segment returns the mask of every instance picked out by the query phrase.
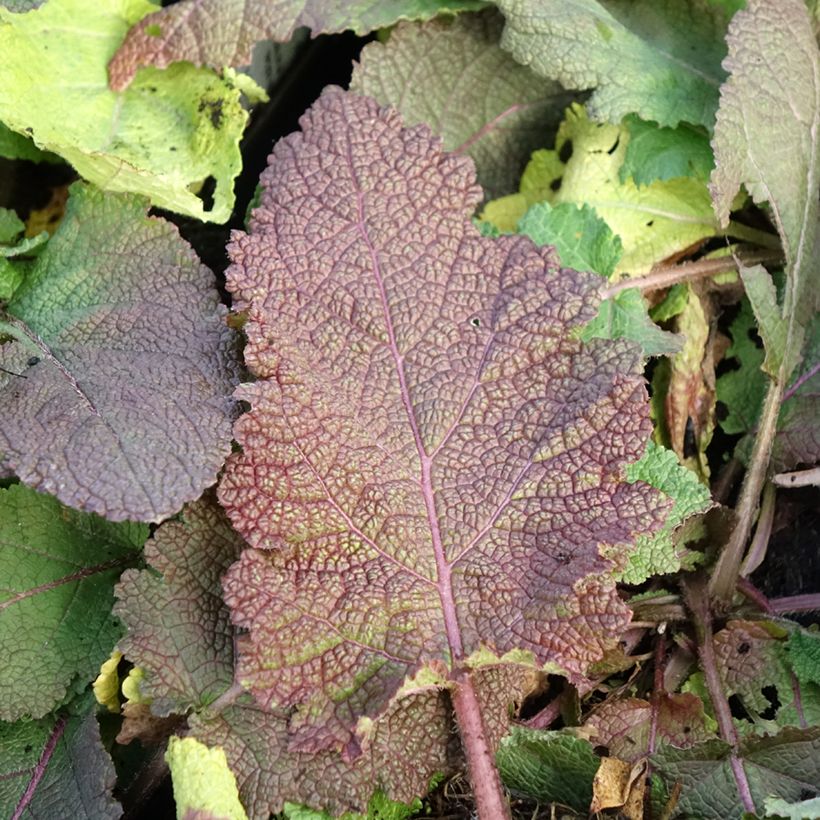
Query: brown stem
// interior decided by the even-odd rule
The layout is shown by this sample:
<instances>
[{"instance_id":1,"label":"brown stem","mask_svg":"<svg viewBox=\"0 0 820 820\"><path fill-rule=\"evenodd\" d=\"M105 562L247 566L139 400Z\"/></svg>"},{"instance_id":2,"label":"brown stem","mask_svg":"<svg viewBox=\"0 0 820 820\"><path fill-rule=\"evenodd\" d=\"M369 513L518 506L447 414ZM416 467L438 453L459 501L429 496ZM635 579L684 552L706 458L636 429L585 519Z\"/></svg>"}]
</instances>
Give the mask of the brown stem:
<instances>
[{"instance_id":1,"label":"brown stem","mask_svg":"<svg viewBox=\"0 0 820 820\"><path fill-rule=\"evenodd\" d=\"M706 259L669 266L659 266L644 276L625 279L615 283L601 290L601 299L609 298L624 290L635 287L644 292L665 288L680 282L690 281L738 269L741 265L746 266L769 261L782 260L782 253L773 251L762 251L753 253L747 253L739 257L730 256Z\"/></svg>"},{"instance_id":2,"label":"brown stem","mask_svg":"<svg viewBox=\"0 0 820 820\"><path fill-rule=\"evenodd\" d=\"M698 656L714 711L720 735L732 748L729 756L730 765L744 810L754 815L756 810L747 776L739 750L739 740L731 715L731 711L718 668L713 641L712 617L709 604L709 599L701 581L694 581L685 586L687 601L692 612L698 648Z\"/></svg>"},{"instance_id":3,"label":"brown stem","mask_svg":"<svg viewBox=\"0 0 820 820\"><path fill-rule=\"evenodd\" d=\"M820 485L820 467L814 467L808 469L777 474L772 477L772 482L778 486L794 488L808 486L815 486Z\"/></svg>"},{"instance_id":4,"label":"brown stem","mask_svg":"<svg viewBox=\"0 0 820 820\"><path fill-rule=\"evenodd\" d=\"M452 693L452 702L467 762L469 776L473 789L479 820L510 820L511 816L510 810L495 763L494 754L489 742L472 676L469 670L464 670L458 675L455 688Z\"/></svg>"},{"instance_id":5,"label":"brown stem","mask_svg":"<svg viewBox=\"0 0 820 820\"><path fill-rule=\"evenodd\" d=\"M737 522L722 552L710 580L709 591L714 599L726 605L730 602L735 589L746 544L749 537L766 477L783 391L782 381L778 379L771 382L765 398L753 450L736 509Z\"/></svg>"}]
</instances>

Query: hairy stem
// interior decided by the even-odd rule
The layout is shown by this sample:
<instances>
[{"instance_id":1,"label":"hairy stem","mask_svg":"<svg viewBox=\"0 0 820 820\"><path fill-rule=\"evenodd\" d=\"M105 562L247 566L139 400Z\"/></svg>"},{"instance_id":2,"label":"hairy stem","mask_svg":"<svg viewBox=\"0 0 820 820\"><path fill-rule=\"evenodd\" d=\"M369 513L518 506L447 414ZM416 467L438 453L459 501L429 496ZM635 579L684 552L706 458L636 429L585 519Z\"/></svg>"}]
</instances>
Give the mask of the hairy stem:
<instances>
[{"instance_id":1,"label":"hairy stem","mask_svg":"<svg viewBox=\"0 0 820 820\"><path fill-rule=\"evenodd\" d=\"M490 745L471 673L465 670L458 676L455 689L452 693L452 702L468 766L469 777L473 788L479 820L510 820L511 816L510 810L495 763L493 750Z\"/></svg>"},{"instance_id":2,"label":"hairy stem","mask_svg":"<svg viewBox=\"0 0 820 820\"><path fill-rule=\"evenodd\" d=\"M736 509L737 522L720 556L710 581L709 591L714 599L728 605L734 593L746 544L750 534L765 481L784 388L780 379L770 382L762 410L757 434L747 472L744 479Z\"/></svg>"},{"instance_id":3,"label":"hairy stem","mask_svg":"<svg viewBox=\"0 0 820 820\"><path fill-rule=\"evenodd\" d=\"M712 618L709 606L709 600L701 583L694 582L686 588L688 602L692 611L697 643L699 661L718 725L719 732L723 740L732 746L730 754L730 765L744 810L754 815L756 810L746 772L739 754L739 739L732 719L730 707L718 669L713 640Z\"/></svg>"},{"instance_id":4,"label":"hairy stem","mask_svg":"<svg viewBox=\"0 0 820 820\"><path fill-rule=\"evenodd\" d=\"M820 611L820 593L813 593L770 599L769 603L774 613L781 615L789 613Z\"/></svg>"}]
</instances>

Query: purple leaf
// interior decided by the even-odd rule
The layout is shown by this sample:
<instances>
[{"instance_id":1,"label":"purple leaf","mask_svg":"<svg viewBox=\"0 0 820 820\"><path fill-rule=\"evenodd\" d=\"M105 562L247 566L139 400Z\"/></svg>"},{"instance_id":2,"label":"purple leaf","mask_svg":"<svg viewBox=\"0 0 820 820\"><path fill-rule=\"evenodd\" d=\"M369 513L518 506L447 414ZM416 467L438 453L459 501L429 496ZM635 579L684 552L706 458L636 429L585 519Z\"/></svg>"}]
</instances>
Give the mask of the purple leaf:
<instances>
[{"instance_id":1,"label":"purple leaf","mask_svg":"<svg viewBox=\"0 0 820 820\"><path fill-rule=\"evenodd\" d=\"M146 203L137 197L105 193L77 183L73 188L64 220L0 318L0 339L7 334L14 340L0 345L0 412L3 418L0 441L5 463L26 484L53 495L66 504L116 520L160 521L212 484L230 449L232 404L229 396L237 374L233 333L227 328L212 276L169 222L145 215Z\"/></svg>"},{"instance_id":2,"label":"purple leaf","mask_svg":"<svg viewBox=\"0 0 820 820\"><path fill-rule=\"evenodd\" d=\"M235 234L227 283L240 309L248 311L246 361L258 379L235 394L253 407L234 428L244 452L229 460L219 498L250 545L223 582L235 623L249 631L241 648L240 679L266 708L297 706L291 748L314 750L351 744L359 718L378 716L405 679L426 668L454 678L488 652L497 656L517 649L538 666L549 663L577 679L627 624L630 613L615 593L611 570L623 565L635 535L659 526L667 506L647 484L626 484L623 467L641 456L651 429L638 351L626 343L580 343L575 334L596 312L598 277L559 267L552 249L537 249L526 237L481 238L469 219L481 196L470 160L445 155L427 127L403 128L399 114L368 99L329 88L301 122L303 131L280 141L262 178L264 191L247 235Z\"/></svg>"}]
</instances>

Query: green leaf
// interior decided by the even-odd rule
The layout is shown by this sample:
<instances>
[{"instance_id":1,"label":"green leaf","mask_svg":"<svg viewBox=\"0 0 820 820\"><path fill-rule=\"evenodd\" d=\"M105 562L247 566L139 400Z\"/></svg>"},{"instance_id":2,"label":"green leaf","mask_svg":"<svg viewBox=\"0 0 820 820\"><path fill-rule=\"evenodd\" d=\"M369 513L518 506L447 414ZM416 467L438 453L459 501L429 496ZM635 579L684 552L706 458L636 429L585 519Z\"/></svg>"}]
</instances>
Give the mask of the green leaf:
<instances>
[{"instance_id":1,"label":"green leaf","mask_svg":"<svg viewBox=\"0 0 820 820\"><path fill-rule=\"evenodd\" d=\"M110 191L131 191L148 195L153 204L208 221L225 222L233 207L233 180L242 167L238 144L248 116L240 103L240 93L229 76L221 78L211 71L179 63L164 73L154 69L143 71L128 90L117 94L108 87L107 64L130 25L157 8L146 0L113 0L104 4L75 0L52 0L27 14L14 14L0 6L0 72L6 79L0 102L0 118L10 129L31 134L37 145L63 156L87 179ZM216 184L212 209L208 209L195 193L211 176Z\"/></svg>"},{"instance_id":2,"label":"green leaf","mask_svg":"<svg viewBox=\"0 0 820 820\"><path fill-rule=\"evenodd\" d=\"M113 587L123 568L133 563L148 533L147 526L130 523L114 524L96 516L67 509L50 496L39 494L19 484L0 492L0 577L4 580L0 598L0 645L4 662L0 668L0 718L11 721L23 717L41 717L65 699L72 690L84 687L93 677L121 634L121 627L111 616Z\"/></svg>"},{"instance_id":3,"label":"green leaf","mask_svg":"<svg viewBox=\"0 0 820 820\"><path fill-rule=\"evenodd\" d=\"M786 352L788 324L781 314L777 301L777 293L771 277L762 265L755 265L751 267L740 267L740 274L756 320L759 332L764 344L765 356L762 366L763 370L775 379L778 374ZM788 369L790 373L795 364L791 364ZM791 354L799 353L799 349Z\"/></svg>"},{"instance_id":4,"label":"green leaf","mask_svg":"<svg viewBox=\"0 0 820 820\"><path fill-rule=\"evenodd\" d=\"M603 301L600 305L598 315L588 323L581 333L581 339L588 341L595 338L606 339L626 338L638 344L641 348L645 356L670 355L680 351L683 345L683 337L663 330L650 319L647 310L647 303L637 288L630 288Z\"/></svg>"},{"instance_id":5,"label":"green leaf","mask_svg":"<svg viewBox=\"0 0 820 820\"><path fill-rule=\"evenodd\" d=\"M221 748L210 748L191 737L171 737L164 757L170 768L178 817L183 818L189 813L201 812L220 820L247 820L247 815L240 802L235 776L229 768L225 753Z\"/></svg>"},{"instance_id":6,"label":"green leaf","mask_svg":"<svg viewBox=\"0 0 820 820\"><path fill-rule=\"evenodd\" d=\"M680 177L693 177L707 182L714 165L714 160L706 131L684 122L675 128L661 127L653 122L647 122L634 115L628 115L623 123L629 134L629 142L619 174L621 183L631 177L637 186L649 184L657 180L664 180Z\"/></svg>"},{"instance_id":7,"label":"green leaf","mask_svg":"<svg viewBox=\"0 0 820 820\"><path fill-rule=\"evenodd\" d=\"M816 632L796 629L790 636L787 646L788 658L796 676L801 683L815 683L820 684L820 635Z\"/></svg>"},{"instance_id":8,"label":"green leaf","mask_svg":"<svg viewBox=\"0 0 820 820\"><path fill-rule=\"evenodd\" d=\"M554 246L563 265L578 270L594 272L608 278L614 271L622 252L622 241L597 214L594 208L586 204L562 203L554 206L544 202L532 206L518 223L516 231L530 237L538 246L549 245Z\"/></svg>"},{"instance_id":9,"label":"green leaf","mask_svg":"<svg viewBox=\"0 0 820 820\"><path fill-rule=\"evenodd\" d=\"M123 815L121 807L110 795L116 779L113 763L101 743L99 727L93 707L93 698L86 696L66 715L50 716L41 720L0 723L0 816L7 818L23 817L32 820L54 820L58 818L71 818L75 820L115 820Z\"/></svg>"},{"instance_id":10,"label":"green leaf","mask_svg":"<svg viewBox=\"0 0 820 820\"><path fill-rule=\"evenodd\" d=\"M512 793L537 800L541 803L559 803L583 812L588 810L592 797L592 782L600 764L600 758L596 756L589 741L564 732L536 730L516 726L502 741L496 756L496 763L504 783Z\"/></svg>"},{"instance_id":11,"label":"green leaf","mask_svg":"<svg viewBox=\"0 0 820 820\"><path fill-rule=\"evenodd\" d=\"M817 289L808 286L816 264L815 245L817 236L820 147L820 55L809 15L802 0L750 0L748 7L733 18L728 34L729 54L725 64L731 75L722 88L713 144L716 162L710 185L716 212L722 225L728 224L731 202L742 183L757 203L768 203L784 247L787 263L787 274L782 306L773 305L773 295L758 275L750 293L758 318L769 317L767 353L767 370L777 370L777 380L782 388L799 360L804 325L816 305ZM780 318L786 327L773 332Z\"/></svg>"},{"instance_id":12,"label":"green leaf","mask_svg":"<svg viewBox=\"0 0 820 820\"><path fill-rule=\"evenodd\" d=\"M820 726L800 730L789 726L773 736L747 737L740 742L739 755L757 812L762 813L764 800L772 795L791 801L799 799L806 789L813 794L820 786ZM669 787L680 781L683 787L677 809L680 815L706 820L741 820L743 811L732 770L729 745L719 740L711 740L684 750L667 747L649 758Z\"/></svg>"},{"instance_id":13,"label":"green leaf","mask_svg":"<svg viewBox=\"0 0 820 820\"><path fill-rule=\"evenodd\" d=\"M392 800L381 791L376 791L371 798L366 813L355 813L347 812L341 816L339 820L406 820L411 817L418 816L423 809L422 801L417 799L408 804L403 803ZM316 810L303 806L285 802L283 813L285 820L333 820L333 816L327 812Z\"/></svg>"},{"instance_id":14,"label":"green leaf","mask_svg":"<svg viewBox=\"0 0 820 820\"><path fill-rule=\"evenodd\" d=\"M702 0L570 0L497 0L507 22L501 44L519 61L546 78L557 80L566 88L596 89L588 103L591 115L598 121L618 122L624 115L635 112L643 118L671 127L682 121L712 127L720 83L725 75L720 65L724 55L725 13Z\"/></svg>"},{"instance_id":15,"label":"green leaf","mask_svg":"<svg viewBox=\"0 0 820 820\"><path fill-rule=\"evenodd\" d=\"M636 551L630 555L629 563L619 579L624 583L637 584L654 575L666 574L678 571L687 552L683 546L684 540L692 540L699 533L681 529L686 520L709 509L713 506L709 489L701 483L693 472L680 464L675 453L649 441L646 453L639 461L627 466L626 471L628 481L643 481L658 489L673 501L673 506L662 529L658 533L639 535L636 544Z\"/></svg>"},{"instance_id":16,"label":"green leaf","mask_svg":"<svg viewBox=\"0 0 820 820\"><path fill-rule=\"evenodd\" d=\"M820 816L820 797L804 800L796 803L773 797L767 797L764 801L765 812L767 817L773 816L787 820L817 820Z\"/></svg>"},{"instance_id":17,"label":"green leaf","mask_svg":"<svg viewBox=\"0 0 820 820\"><path fill-rule=\"evenodd\" d=\"M2 246L11 243L25 228L24 223L20 220L15 211L5 208L0 208L0 254L3 250Z\"/></svg>"},{"instance_id":18,"label":"green leaf","mask_svg":"<svg viewBox=\"0 0 820 820\"><path fill-rule=\"evenodd\" d=\"M385 43L373 42L363 49L359 64L354 66L350 90L372 96L381 103L397 107L407 125L424 122L442 137L445 149L470 155L476 163L478 181L489 198L515 191L523 168L533 150L545 146L548 135L555 132L563 109L572 97L557 84L544 81L516 62L498 44L504 19L495 11L438 20L425 24L400 24Z\"/></svg>"}]
</instances>

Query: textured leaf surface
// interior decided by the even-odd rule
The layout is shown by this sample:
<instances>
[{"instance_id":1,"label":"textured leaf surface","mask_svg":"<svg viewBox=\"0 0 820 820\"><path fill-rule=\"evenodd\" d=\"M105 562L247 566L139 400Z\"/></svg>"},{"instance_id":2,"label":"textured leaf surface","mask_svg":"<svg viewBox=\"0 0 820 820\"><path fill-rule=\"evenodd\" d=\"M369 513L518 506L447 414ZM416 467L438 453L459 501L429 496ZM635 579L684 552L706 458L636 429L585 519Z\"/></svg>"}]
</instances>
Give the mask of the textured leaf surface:
<instances>
[{"instance_id":1,"label":"textured leaf surface","mask_svg":"<svg viewBox=\"0 0 820 820\"><path fill-rule=\"evenodd\" d=\"M563 265L579 270L593 271L607 277L612 274L620 258L622 250L621 241L589 205L577 206L566 202L554 206L544 202L532 206L518 223L518 232L530 237L538 245L553 245ZM662 330L650 320L644 300L639 291L635 289L623 292L602 302L597 316L591 320L583 330L581 337L585 342L596 338L611 339L626 338L639 344L646 356L674 353L680 349L683 340Z\"/></svg>"},{"instance_id":2,"label":"textured leaf surface","mask_svg":"<svg viewBox=\"0 0 820 820\"><path fill-rule=\"evenodd\" d=\"M504 783L512 793L536 799L542 804L557 803L584 812L588 810L592 797L592 782L601 760L595 753L589 741L562 732L534 730L516 726L503 741L495 758Z\"/></svg>"},{"instance_id":3,"label":"textured leaf surface","mask_svg":"<svg viewBox=\"0 0 820 820\"><path fill-rule=\"evenodd\" d=\"M188 812L199 812L219 820L247 820L247 816L240 802L235 778L229 767L223 749L211 749L192 737L171 737L165 757L170 769L173 782L174 795L178 816L186 816Z\"/></svg>"},{"instance_id":4,"label":"textured leaf surface","mask_svg":"<svg viewBox=\"0 0 820 820\"><path fill-rule=\"evenodd\" d=\"M648 486L624 483L623 466L642 454L649 427L637 353L618 342L585 346L571 336L596 311L595 276L559 268L553 250L535 248L526 237L482 238L469 220L481 192L473 183L470 160L444 155L426 127L403 128L398 114L366 98L330 89L301 121L303 132L280 141L261 180L265 189L248 235L236 234L228 280L238 308L248 311L246 361L259 380L236 392L253 407L234 428L244 453L230 459L219 498L252 547L230 571L224 589L236 624L249 630L239 677L263 705L305 704L300 714L302 741L309 748L346 742L360 715L377 715L404 679L429 661L452 668L485 646L499 655L518 648L577 677L626 622L626 611L615 595L609 573L625 557L636 530L658 526L665 507Z\"/></svg>"},{"instance_id":5,"label":"textured leaf surface","mask_svg":"<svg viewBox=\"0 0 820 820\"><path fill-rule=\"evenodd\" d=\"M298 26L307 26L314 34L339 32L350 29L361 35L376 29L393 25L396 21L429 19L439 13L483 8L485 4L479 0L340 0L331 4L320 0L281 0L274 4L261 0L183 0L183 2L150 15L133 28L109 65L111 87L119 91L129 85L139 67L149 65L163 68L173 62L188 61L196 65L227 66L247 65L250 61L252 46L258 41L269 39L280 41L288 40Z\"/></svg>"},{"instance_id":6,"label":"textured leaf surface","mask_svg":"<svg viewBox=\"0 0 820 820\"><path fill-rule=\"evenodd\" d=\"M241 540L214 504L203 501L187 506L181 520L164 523L145 547L145 559L157 572L132 570L125 572L117 589L117 601L114 611L127 627L127 634L118 645L126 657L145 671L146 677L140 687L142 695L153 698L152 710L159 715L185 711L190 705L200 708L216 699L233 681L233 629L220 595L220 578L240 552ZM193 692L198 700L191 701Z\"/></svg>"},{"instance_id":7,"label":"textured leaf surface","mask_svg":"<svg viewBox=\"0 0 820 820\"><path fill-rule=\"evenodd\" d=\"M614 698L598 707L584 725L594 732L594 741L607 747L611 756L633 763L649 753L649 744L653 719L653 709L657 708L655 741L657 748L667 743L678 748L689 748L694 744L709 738L711 732L707 731L702 700L692 694L671 694L660 692L657 696L656 708L649 701L637 698Z\"/></svg>"},{"instance_id":8,"label":"textured leaf surface","mask_svg":"<svg viewBox=\"0 0 820 820\"><path fill-rule=\"evenodd\" d=\"M680 120L712 127L719 89L724 75L720 64L725 52L723 37L726 23L722 12L704 0L555 0L497 0L507 22L502 43L519 62L571 89L596 89L589 102L590 112L595 119L616 122L633 111L646 120L653 120L665 126L675 126Z\"/></svg>"},{"instance_id":9,"label":"textured leaf surface","mask_svg":"<svg viewBox=\"0 0 820 820\"><path fill-rule=\"evenodd\" d=\"M0 491L0 652L5 661L0 668L0 720L15 720L22 717L42 717L63 700L71 689L87 685L122 632L111 616L114 583L124 567L133 562L148 533L145 525L114 524L94 516L66 509L51 497L18 485Z\"/></svg>"},{"instance_id":10,"label":"textured leaf surface","mask_svg":"<svg viewBox=\"0 0 820 820\"><path fill-rule=\"evenodd\" d=\"M495 12L461 16L453 20L437 20L424 25L402 25L395 30L385 44L374 42L365 47L354 70L350 90L371 96L381 103L396 106L409 126L423 121L442 137L445 149L470 155L476 163L478 181L490 199L517 189L519 177L533 150L544 146L559 124L561 112L571 97L558 84L543 80L516 62L498 44L504 20Z\"/></svg>"},{"instance_id":11,"label":"textured leaf surface","mask_svg":"<svg viewBox=\"0 0 820 820\"><path fill-rule=\"evenodd\" d=\"M239 552L240 542L219 508L207 499L188 506L180 522L165 522L145 550L153 569L125 573L117 591L117 611L129 630L122 644L128 659L147 670L142 689L153 697L153 711L196 712L190 719L194 737L211 747L222 747L237 779L241 802L251 817L266 820L271 813L281 811L285 801L338 811L363 810L379 788L394 798L408 803L424 791L436 772L451 772L460 765L447 696L433 683L407 687L379 719L362 730L360 756L352 763L344 761L335 751L309 756L291 750L290 712L283 710L263 710L247 696L218 705L214 699L228 692L233 680L236 636L230 625L230 613L222 601L219 578ZM505 732L510 699L521 696L520 686L491 667L483 673L486 691L496 694L494 736Z\"/></svg>"},{"instance_id":12,"label":"textured leaf surface","mask_svg":"<svg viewBox=\"0 0 820 820\"><path fill-rule=\"evenodd\" d=\"M820 636L817 632L800 629L796 629L791 635L788 642L788 656L793 669L801 683L815 683L820 684Z\"/></svg>"},{"instance_id":13,"label":"textured leaf surface","mask_svg":"<svg viewBox=\"0 0 820 820\"><path fill-rule=\"evenodd\" d=\"M680 177L692 177L706 181L714 167L714 160L706 131L684 123L675 128L660 127L655 123L645 121L634 115L628 115L623 122L629 133L629 141L620 172L620 181L631 177L637 186L649 184L657 180L665 180Z\"/></svg>"},{"instance_id":14,"label":"textured leaf surface","mask_svg":"<svg viewBox=\"0 0 820 820\"><path fill-rule=\"evenodd\" d=\"M815 793L820 787L820 727L805 729L786 728L774 736L750 737L740 742L740 755L756 808L761 813L765 797L774 796L793 801L799 799L804 792ZM677 809L684 816L696 817L700 820L740 820L743 813L730 763L727 744L717 740L711 740L683 751L668 747L650 758L670 787L679 780L683 786Z\"/></svg>"},{"instance_id":15,"label":"textured leaf surface","mask_svg":"<svg viewBox=\"0 0 820 820\"><path fill-rule=\"evenodd\" d=\"M238 143L248 118L232 80L189 65L180 65L165 73L144 71L126 92L117 94L109 89L106 65L130 26L157 7L146 0L111 0L105 3L89 3L84 0L51 0L28 14L15 14L0 8L0 72L5 77L4 93L0 99L0 120L16 131L30 133L37 145L67 159L83 177L110 191L132 191L150 196L153 204L206 220L224 222L230 215L233 203L233 181L242 166ZM212 209L208 210L194 192L211 175L216 183Z\"/></svg>"},{"instance_id":16,"label":"textured leaf surface","mask_svg":"<svg viewBox=\"0 0 820 820\"><path fill-rule=\"evenodd\" d=\"M37 820L71 817L80 820L116 820L122 813L120 806L110 795L115 782L114 767L102 744L96 717L89 707L93 700L89 698L78 714L11 723L0 723L0 814L6 818L31 818Z\"/></svg>"},{"instance_id":17,"label":"textured leaf surface","mask_svg":"<svg viewBox=\"0 0 820 820\"><path fill-rule=\"evenodd\" d=\"M676 572L680 569L686 551L682 543L684 534L680 529L686 520L713 507L709 488L700 482L694 473L681 465L674 453L650 441L645 455L641 460L627 467L627 478L632 481L642 481L656 488L672 500L673 506L661 530L652 534L640 534L636 541L636 549L630 556L628 565L619 578L623 583L638 584L652 576ZM687 531L687 536L691 539L694 534Z\"/></svg>"},{"instance_id":18,"label":"textured leaf surface","mask_svg":"<svg viewBox=\"0 0 820 820\"><path fill-rule=\"evenodd\" d=\"M28 485L55 494L62 502L114 519L162 520L213 482L230 448L232 404L229 397L237 367L231 331L227 329L211 275L169 222L145 216L145 203L138 198L108 194L75 184L63 222L6 308L11 319L0 323L0 333L14 333L15 341L0 345L0 365L25 379L0 371L0 446L11 469Z\"/></svg>"}]
</instances>

